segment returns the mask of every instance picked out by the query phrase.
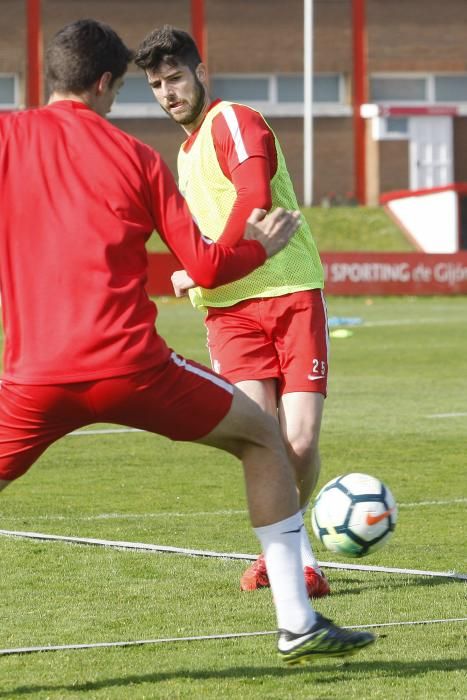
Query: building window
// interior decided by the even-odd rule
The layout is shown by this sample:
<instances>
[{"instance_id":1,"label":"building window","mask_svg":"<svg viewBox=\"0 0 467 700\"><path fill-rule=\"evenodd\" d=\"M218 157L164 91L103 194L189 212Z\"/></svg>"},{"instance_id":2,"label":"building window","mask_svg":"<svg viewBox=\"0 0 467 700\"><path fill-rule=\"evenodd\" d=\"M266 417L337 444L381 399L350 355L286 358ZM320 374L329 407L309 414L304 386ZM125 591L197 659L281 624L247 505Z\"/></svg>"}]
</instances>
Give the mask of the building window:
<instances>
[{"instance_id":1,"label":"building window","mask_svg":"<svg viewBox=\"0 0 467 700\"><path fill-rule=\"evenodd\" d=\"M303 102L304 98L303 76L299 74L289 75L243 76L233 75L214 76L211 86L213 96L246 104L260 111L266 116L288 117L292 116L302 116L304 108ZM313 101L314 113L318 115L340 116L351 114L351 107L345 104L344 95L344 78L341 74L315 75L313 81Z\"/></svg>"},{"instance_id":2,"label":"building window","mask_svg":"<svg viewBox=\"0 0 467 700\"><path fill-rule=\"evenodd\" d=\"M294 75L279 75L257 74L246 75L225 74L212 76L210 91L213 97L240 102L259 110L267 116L303 116L303 76L298 74ZM120 90L111 113L112 117L131 117L164 116L164 112L157 103L150 89L145 76L140 74L127 74L124 84ZM315 113L334 115L351 114L351 107L345 104L344 76L338 74L324 74L313 77L313 100Z\"/></svg>"},{"instance_id":3,"label":"building window","mask_svg":"<svg viewBox=\"0 0 467 700\"><path fill-rule=\"evenodd\" d=\"M370 81L370 88L371 100L378 103L385 102L399 103L404 102L419 102L427 100L427 81L425 77L372 77Z\"/></svg>"},{"instance_id":4,"label":"building window","mask_svg":"<svg viewBox=\"0 0 467 700\"><path fill-rule=\"evenodd\" d=\"M141 73L137 74L126 74L123 86L120 88L110 114L111 118L155 117L163 117L165 113L157 102L152 92L145 75Z\"/></svg>"},{"instance_id":5,"label":"building window","mask_svg":"<svg viewBox=\"0 0 467 700\"><path fill-rule=\"evenodd\" d=\"M233 101L238 101L251 103L254 102L267 102L270 98L270 82L268 77L231 77L215 76L211 82L211 91L214 96Z\"/></svg>"},{"instance_id":6,"label":"building window","mask_svg":"<svg viewBox=\"0 0 467 700\"><path fill-rule=\"evenodd\" d=\"M386 134L394 136L407 137L409 129L409 123L407 117L387 117L385 127Z\"/></svg>"},{"instance_id":7,"label":"building window","mask_svg":"<svg viewBox=\"0 0 467 700\"><path fill-rule=\"evenodd\" d=\"M0 108L13 108L18 106L17 85L16 77L12 75L4 75L0 74Z\"/></svg>"},{"instance_id":8,"label":"building window","mask_svg":"<svg viewBox=\"0 0 467 700\"><path fill-rule=\"evenodd\" d=\"M283 75L258 78L250 76L233 76L214 76L211 86L213 95L229 100L249 103L262 102L273 104L281 103L286 104L297 103L303 103L304 95L303 75ZM341 103L340 75L313 76L313 100L318 103L332 103L337 104Z\"/></svg>"},{"instance_id":9,"label":"building window","mask_svg":"<svg viewBox=\"0 0 467 700\"><path fill-rule=\"evenodd\" d=\"M340 88L340 75L324 75L322 76L314 76L313 81L313 101L319 103L341 103ZM278 102L303 102L304 96L304 89L303 76L277 76L277 90Z\"/></svg>"},{"instance_id":10,"label":"building window","mask_svg":"<svg viewBox=\"0 0 467 700\"><path fill-rule=\"evenodd\" d=\"M370 80L370 94L372 102L376 103L409 104L419 105L441 102L455 104L467 103L467 74L450 75L434 74L409 76L409 74L399 75L373 75Z\"/></svg>"},{"instance_id":11,"label":"building window","mask_svg":"<svg viewBox=\"0 0 467 700\"><path fill-rule=\"evenodd\" d=\"M409 117L389 116L386 117L379 117L371 120L371 126L373 138L377 141L382 141L409 140Z\"/></svg>"},{"instance_id":12,"label":"building window","mask_svg":"<svg viewBox=\"0 0 467 700\"><path fill-rule=\"evenodd\" d=\"M133 104L150 103L155 101L154 97L146 77L142 75L127 75L125 77L123 86L119 90L116 102L120 104Z\"/></svg>"},{"instance_id":13,"label":"building window","mask_svg":"<svg viewBox=\"0 0 467 700\"><path fill-rule=\"evenodd\" d=\"M451 102L449 103L467 102L467 75L459 75L455 76L451 75L441 76L439 75L434 77L434 84L435 100L438 102Z\"/></svg>"}]
</instances>

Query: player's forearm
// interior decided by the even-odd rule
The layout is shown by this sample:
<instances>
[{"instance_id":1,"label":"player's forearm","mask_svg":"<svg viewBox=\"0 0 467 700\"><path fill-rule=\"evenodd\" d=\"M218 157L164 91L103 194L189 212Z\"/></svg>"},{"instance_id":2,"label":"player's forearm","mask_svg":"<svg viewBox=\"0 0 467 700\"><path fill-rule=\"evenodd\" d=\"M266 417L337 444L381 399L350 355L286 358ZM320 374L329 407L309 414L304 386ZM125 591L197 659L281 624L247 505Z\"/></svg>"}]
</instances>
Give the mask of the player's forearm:
<instances>
[{"instance_id":1,"label":"player's forearm","mask_svg":"<svg viewBox=\"0 0 467 700\"><path fill-rule=\"evenodd\" d=\"M192 217L185 201L175 185L172 175L165 164L161 162L157 180L157 195L154 199L154 224L161 237L180 262L183 268L197 285L207 288L211 288L234 281L248 274L265 262L267 255L265 247L255 240L241 241L238 246L233 247L213 243L202 237L198 228ZM244 222L243 230L247 226Z\"/></svg>"},{"instance_id":2,"label":"player's forearm","mask_svg":"<svg viewBox=\"0 0 467 700\"><path fill-rule=\"evenodd\" d=\"M227 245L236 245L243 237L246 221L255 207L269 211L272 205L269 164L266 158L258 157L253 157L238 166L231 175L231 178L236 190L237 196L226 224L218 242Z\"/></svg>"},{"instance_id":3,"label":"player's forearm","mask_svg":"<svg viewBox=\"0 0 467 700\"><path fill-rule=\"evenodd\" d=\"M254 208L259 208L267 211L271 208L272 202L269 188L260 190L256 186L244 194L240 194L235 202L228 220L222 234L217 241L223 245L234 246L243 238L246 222L251 213Z\"/></svg>"},{"instance_id":4,"label":"player's forearm","mask_svg":"<svg viewBox=\"0 0 467 700\"><path fill-rule=\"evenodd\" d=\"M171 277L177 297L181 296L196 283L201 286L214 287L234 281L246 275L264 262L266 258L275 255L286 246L299 227L302 218L300 211L288 211L282 208L277 208L268 215L265 210L257 209L253 210L245 226L245 238L235 247L231 248L209 242L199 236L192 239L196 249L202 252L189 258L185 270L179 271ZM255 247L249 246L251 242L257 243Z\"/></svg>"},{"instance_id":5,"label":"player's forearm","mask_svg":"<svg viewBox=\"0 0 467 700\"><path fill-rule=\"evenodd\" d=\"M282 208L277 208L269 214L264 210L258 209L253 210L245 226L245 238L234 248L225 248L221 246L211 246L215 254L224 256L223 261L224 265L215 265L216 277L210 284L214 287L239 278L251 271L251 262L256 267L267 257L272 257L282 250L288 243L300 226L302 218L300 211L288 211ZM252 240L259 244L256 252L259 257L252 262L252 252L246 244Z\"/></svg>"},{"instance_id":6,"label":"player's forearm","mask_svg":"<svg viewBox=\"0 0 467 700\"><path fill-rule=\"evenodd\" d=\"M235 281L247 275L265 262L267 256L264 248L258 241L241 241L237 246L233 247L216 244L206 246L207 250L202 254L198 254L185 261L184 268L197 285L209 289Z\"/></svg>"},{"instance_id":7,"label":"player's forearm","mask_svg":"<svg viewBox=\"0 0 467 700\"><path fill-rule=\"evenodd\" d=\"M185 203L174 196L173 201L168 203L168 208L172 210L163 223L158 226L159 233L172 252L178 259L183 267L196 284L205 288L211 288L234 281L248 274L265 262L267 255L265 248L256 240L241 241L236 247L211 242L202 236L197 226L190 215ZM177 206L171 207L172 202L176 202Z\"/></svg>"}]
</instances>

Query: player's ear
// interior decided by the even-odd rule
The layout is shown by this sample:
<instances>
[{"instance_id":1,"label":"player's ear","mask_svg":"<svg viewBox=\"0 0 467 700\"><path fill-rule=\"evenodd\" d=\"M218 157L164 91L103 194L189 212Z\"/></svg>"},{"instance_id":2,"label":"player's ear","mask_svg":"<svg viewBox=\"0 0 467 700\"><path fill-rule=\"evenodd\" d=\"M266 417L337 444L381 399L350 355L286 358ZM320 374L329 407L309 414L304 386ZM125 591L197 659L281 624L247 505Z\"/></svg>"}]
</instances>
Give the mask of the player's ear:
<instances>
[{"instance_id":1,"label":"player's ear","mask_svg":"<svg viewBox=\"0 0 467 700\"><path fill-rule=\"evenodd\" d=\"M107 71L101 75L101 76L95 84L96 91L96 95L100 95L106 93L112 81L112 72Z\"/></svg>"},{"instance_id":2,"label":"player's ear","mask_svg":"<svg viewBox=\"0 0 467 700\"><path fill-rule=\"evenodd\" d=\"M199 63L195 70L196 75L199 81L205 85L207 85L208 80L207 73L207 68L205 64L201 62L202 63Z\"/></svg>"}]
</instances>

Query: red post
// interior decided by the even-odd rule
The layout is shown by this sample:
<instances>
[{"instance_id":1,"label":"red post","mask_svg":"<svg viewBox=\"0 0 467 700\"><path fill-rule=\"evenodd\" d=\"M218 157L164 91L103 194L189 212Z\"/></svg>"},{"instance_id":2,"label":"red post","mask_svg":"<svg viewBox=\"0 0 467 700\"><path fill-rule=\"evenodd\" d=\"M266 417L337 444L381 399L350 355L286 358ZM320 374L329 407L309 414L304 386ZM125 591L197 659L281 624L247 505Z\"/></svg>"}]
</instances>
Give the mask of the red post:
<instances>
[{"instance_id":1,"label":"red post","mask_svg":"<svg viewBox=\"0 0 467 700\"><path fill-rule=\"evenodd\" d=\"M352 0L353 60L353 114L354 136L354 152L355 192L357 200L360 204L366 204L366 146L365 121L361 115L361 106L368 101L367 56L367 37L365 7L365 0Z\"/></svg>"},{"instance_id":2,"label":"red post","mask_svg":"<svg viewBox=\"0 0 467 700\"><path fill-rule=\"evenodd\" d=\"M27 70L26 107L36 107L41 104L42 92L42 42L41 19L41 0L26 0L27 26Z\"/></svg>"},{"instance_id":3,"label":"red post","mask_svg":"<svg viewBox=\"0 0 467 700\"><path fill-rule=\"evenodd\" d=\"M201 58L204 63L207 63L206 33L204 0L191 0L191 33L200 53Z\"/></svg>"}]
</instances>

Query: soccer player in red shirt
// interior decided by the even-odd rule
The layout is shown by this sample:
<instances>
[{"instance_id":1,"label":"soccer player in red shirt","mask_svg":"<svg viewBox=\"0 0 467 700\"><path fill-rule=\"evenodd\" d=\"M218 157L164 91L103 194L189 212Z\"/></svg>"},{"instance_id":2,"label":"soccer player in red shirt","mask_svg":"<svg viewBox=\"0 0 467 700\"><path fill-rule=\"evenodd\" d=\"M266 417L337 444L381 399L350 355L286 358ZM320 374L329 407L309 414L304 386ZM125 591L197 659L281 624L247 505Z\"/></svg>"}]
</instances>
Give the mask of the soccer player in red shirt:
<instances>
[{"instance_id":1,"label":"soccer player in red shirt","mask_svg":"<svg viewBox=\"0 0 467 700\"><path fill-rule=\"evenodd\" d=\"M179 440L192 441L224 449L243 461L251 521L266 554L280 633L279 651L287 664L333 648L344 655L373 641L373 635L342 630L315 613L308 603L300 558L299 534L303 524L289 463L276 423L240 390L208 369L177 354L168 347L153 325L158 311L145 292L147 266L145 243L155 228L194 280L210 288L237 279L255 269L287 243L297 228L298 214L279 209L270 216L255 210L246 229L246 240L234 247L206 243L201 236L165 164L154 150L116 128L104 118L111 108L132 55L112 28L92 20L80 20L62 29L51 41L46 60L51 99L46 107L0 117L0 288L5 335L4 368L0 391L0 489L23 474L51 443L72 430L98 421L123 424Z\"/></svg>"},{"instance_id":2,"label":"soccer player in red shirt","mask_svg":"<svg viewBox=\"0 0 467 700\"><path fill-rule=\"evenodd\" d=\"M241 388L263 408L278 420L295 474L301 509L305 513L319 476L320 460L318 445L328 374L328 338L326 308L323 295L324 275L318 253L307 223L303 218L297 234L280 254L247 277L213 290L197 289L185 270L173 274L174 291L179 295L189 289L193 306L206 311L207 342L213 368ZM145 70L154 95L167 114L182 127L188 136L180 149L178 158L179 186L203 234L223 244L234 244L242 238L244 224L253 206L267 210L276 205L297 209L298 205L279 142L261 114L247 106L209 98L207 70L190 35L169 25L150 32L137 51L136 63ZM302 558L309 597L321 597L329 593L329 584L317 561L305 529L302 533ZM241 590L251 590L269 585L264 557L260 556L241 578Z\"/></svg>"}]
</instances>

